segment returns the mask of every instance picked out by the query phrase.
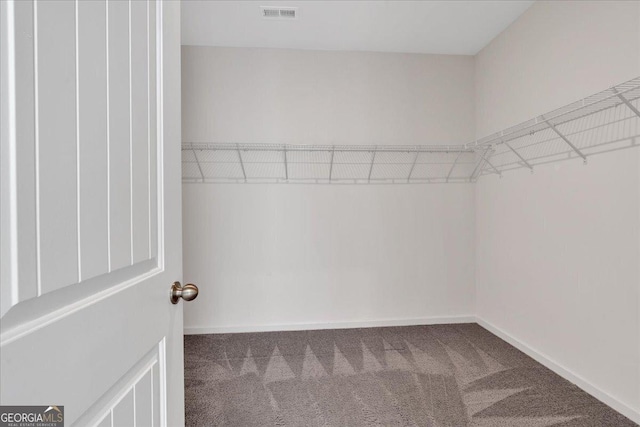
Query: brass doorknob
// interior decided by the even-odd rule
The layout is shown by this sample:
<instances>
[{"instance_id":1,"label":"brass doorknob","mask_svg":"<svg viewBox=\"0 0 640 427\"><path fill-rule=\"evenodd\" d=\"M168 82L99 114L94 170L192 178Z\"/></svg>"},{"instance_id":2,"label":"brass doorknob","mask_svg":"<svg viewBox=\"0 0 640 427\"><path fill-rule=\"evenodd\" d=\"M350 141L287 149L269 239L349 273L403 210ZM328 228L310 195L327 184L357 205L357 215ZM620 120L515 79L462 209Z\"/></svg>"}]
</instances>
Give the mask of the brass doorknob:
<instances>
[{"instance_id":1,"label":"brass doorknob","mask_svg":"<svg viewBox=\"0 0 640 427\"><path fill-rule=\"evenodd\" d=\"M170 300L172 304L177 304L180 298L186 301L190 301L195 299L198 295L198 289L196 285L192 284L188 284L181 286L180 282L174 282L171 287L170 294Z\"/></svg>"}]
</instances>

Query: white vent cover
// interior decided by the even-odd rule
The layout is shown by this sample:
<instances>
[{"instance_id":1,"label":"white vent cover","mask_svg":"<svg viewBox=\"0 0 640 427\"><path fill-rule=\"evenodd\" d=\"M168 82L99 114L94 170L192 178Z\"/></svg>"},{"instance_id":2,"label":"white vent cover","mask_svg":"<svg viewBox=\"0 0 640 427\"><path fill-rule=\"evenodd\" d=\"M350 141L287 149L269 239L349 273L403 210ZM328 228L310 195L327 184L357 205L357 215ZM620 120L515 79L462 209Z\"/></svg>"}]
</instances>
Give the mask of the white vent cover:
<instances>
[{"instance_id":1,"label":"white vent cover","mask_svg":"<svg viewBox=\"0 0 640 427\"><path fill-rule=\"evenodd\" d=\"M297 15L297 7L281 7L265 6L261 6L262 17L268 19L296 19Z\"/></svg>"}]
</instances>

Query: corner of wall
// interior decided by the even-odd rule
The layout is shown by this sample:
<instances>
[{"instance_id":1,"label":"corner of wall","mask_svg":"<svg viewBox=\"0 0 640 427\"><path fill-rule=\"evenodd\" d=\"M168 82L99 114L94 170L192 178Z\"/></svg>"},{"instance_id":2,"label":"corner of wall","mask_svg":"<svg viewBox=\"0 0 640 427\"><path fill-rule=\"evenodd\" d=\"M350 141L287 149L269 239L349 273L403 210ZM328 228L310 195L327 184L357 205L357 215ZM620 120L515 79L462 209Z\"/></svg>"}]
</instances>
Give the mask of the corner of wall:
<instances>
[{"instance_id":1,"label":"corner of wall","mask_svg":"<svg viewBox=\"0 0 640 427\"><path fill-rule=\"evenodd\" d=\"M511 124L512 120L526 119L577 99L576 94L584 96L640 74L640 3L616 2L536 2L505 30L474 56L474 107L476 139ZM486 200L482 197L493 192L493 184L487 180L475 185L474 216L475 298L474 309L477 322L562 376L640 424L640 364L631 369L623 384L598 378L597 369L587 369L574 359L568 358L547 342L534 339L516 325L495 316L496 310L487 304L494 282L486 283L487 269L481 265L488 243L481 231L489 211L500 200ZM632 237L637 239L637 253L640 254L640 149L637 154L637 194L626 194L632 199L637 197L638 219ZM637 294L636 331L640 329L640 258L636 273L633 266L627 269L629 284L635 275L638 280ZM556 44L552 51L537 48L553 37L557 40L567 35L566 46ZM625 35L638 34L628 39L630 43L623 46L608 40ZM512 88L527 90L526 86L536 87L528 95L518 94L510 100ZM624 24L605 19L601 15L624 15ZM636 360L640 361L640 339L637 346L631 341L626 354L637 347ZM526 54L520 55L513 45L524 43ZM546 34L532 30L544 22ZM579 40L591 49L575 49ZM555 66L559 58L567 59L562 68ZM548 89L558 88L556 94L543 92L546 84ZM599 52L610 59L605 61L593 52ZM568 56L562 49L573 49ZM635 392L629 385L635 381ZM506 102L495 103L498 97ZM576 70L589 71L579 75ZM597 366L595 358L590 367ZM487 298L483 309L483 295ZM501 75L505 69L510 71Z\"/></svg>"}]
</instances>

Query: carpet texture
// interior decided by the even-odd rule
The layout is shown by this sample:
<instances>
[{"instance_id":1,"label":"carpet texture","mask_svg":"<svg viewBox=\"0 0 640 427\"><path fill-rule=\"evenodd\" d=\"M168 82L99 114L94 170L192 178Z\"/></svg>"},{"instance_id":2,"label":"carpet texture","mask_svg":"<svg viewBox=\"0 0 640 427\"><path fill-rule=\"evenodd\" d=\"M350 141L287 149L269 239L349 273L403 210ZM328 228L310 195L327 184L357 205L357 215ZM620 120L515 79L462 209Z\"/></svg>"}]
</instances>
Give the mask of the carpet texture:
<instances>
[{"instance_id":1,"label":"carpet texture","mask_svg":"<svg viewBox=\"0 0 640 427\"><path fill-rule=\"evenodd\" d=\"M191 426L452 426L521 426L526 427L633 426L637 425L476 324L401 327L185 336L186 425Z\"/></svg>"}]
</instances>

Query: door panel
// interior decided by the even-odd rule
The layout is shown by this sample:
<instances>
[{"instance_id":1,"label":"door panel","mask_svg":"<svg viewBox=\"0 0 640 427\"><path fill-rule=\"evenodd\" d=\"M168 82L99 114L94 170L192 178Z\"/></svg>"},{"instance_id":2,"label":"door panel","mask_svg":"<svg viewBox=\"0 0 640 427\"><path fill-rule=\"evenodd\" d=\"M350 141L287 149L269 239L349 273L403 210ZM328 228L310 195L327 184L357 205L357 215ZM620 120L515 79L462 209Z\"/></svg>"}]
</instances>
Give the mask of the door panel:
<instances>
[{"instance_id":1,"label":"door panel","mask_svg":"<svg viewBox=\"0 0 640 427\"><path fill-rule=\"evenodd\" d=\"M158 254L158 237L156 232L158 225L158 214L152 210L158 208L158 192L157 167L158 145L157 143L158 95L154 88L156 88L158 75L151 66L151 64L156 64L158 59L157 56L158 49L156 45L157 35L157 21L151 17L157 16L156 2L148 2L148 13L149 18L148 27L148 56L148 64L150 64L148 80L149 94L148 113L149 127L148 125L149 141L156 141L156 143L150 143L148 159L149 161L149 207L150 211L149 216L149 252L153 257L153 254ZM178 138L181 142L181 136L178 132ZM178 81L178 85L182 84Z\"/></svg>"},{"instance_id":2,"label":"door panel","mask_svg":"<svg viewBox=\"0 0 640 427\"><path fill-rule=\"evenodd\" d=\"M128 27L129 11L128 2L114 1L107 3L108 27L108 48L107 52L109 84L108 88L109 170L110 268L116 270L131 264L131 199L130 184L131 178L130 171L130 125L129 42L129 34Z\"/></svg>"},{"instance_id":3,"label":"door panel","mask_svg":"<svg viewBox=\"0 0 640 427\"><path fill-rule=\"evenodd\" d=\"M160 310L145 307L148 299L144 292L152 292L155 273L149 279L95 302L63 317L59 317L51 324L4 343L2 347L2 404L25 404L19 402L57 402L65 407L65 415L68 421L72 421L91 409L97 401L121 379L158 343L164 340L166 335L155 326L156 322L168 320L162 315L160 306L169 304L166 291L155 297L163 299L155 304Z\"/></svg>"},{"instance_id":4,"label":"door panel","mask_svg":"<svg viewBox=\"0 0 640 427\"><path fill-rule=\"evenodd\" d=\"M76 177L77 167L76 107L75 20L75 3L66 1L43 1L34 3L34 28L36 71L35 81L36 177L38 268L37 293L40 295L78 282L79 267ZM16 51L16 59L20 61L21 55Z\"/></svg>"},{"instance_id":5,"label":"door panel","mask_svg":"<svg viewBox=\"0 0 640 427\"><path fill-rule=\"evenodd\" d=\"M150 96L149 92L148 43L149 38L147 24L148 2L134 2L130 3L131 29L131 89L132 163L132 183L131 187L132 199L132 259L133 263L145 260L150 258L149 247L149 153L150 145L156 142L149 139L149 106Z\"/></svg>"},{"instance_id":6,"label":"door panel","mask_svg":"<svg viewBox=\"0 0 640 427\"><path fill-rule=\"evenodd\" d=\"M159 366L163 363L163 356L165 348L164 340L157 345L135 366L110 390L95 404L93 409L75 423L79 425L99 425L106 419L110 420L125 419L125 422L113 425L134 425L133 419L136 426L144 426L157 425L160 418L160 403L161 388L166 381L166 377L160 377L159 373L164 372L164 367ZM131 414L129 406L135 407L135 414Z\"/></svg>"},{"instance_id":7,"label":"door panel","mask_svg":"<svg viewBox=\"0 0 640 427\"><path fill-rule=\"evenodd\" d=\"M36 239L35 156L35 138L34 77L35 73L33 45L33 5L27 2L11 9L12 19L7 19L10 5L6 2L0 2L0 9L2 16L0 43L2 49L0 80L2 84L2 94L0 98L0 125L2 141L0 158L1 163L1 205L0 220L1 227L0 248L1 252L0 263L0 317L21 299L25 300L37 296ZM23 60L10 66L9 59L12 50L23 52ZM13 206L20 210L20 215L7 213L7 208ZM22 32L17 32L9 24L21 22ZM4 141L20 140L20 144L4 143ZM20 228L20 233L9 233L6 231ZM7 37L12 31L15 35L12 40ZM6 125L15 122L14 126Z\"/></svg>"},{"instance_id":8,"label":"door panel","mask_svg":"<svg viewBox=\"0 0 640 427\"><path fill-rule=\"evenodd\" d=\"M180 159L180 79L179 2L161 2L149 1L2 1L2 256L0 341L1 377L0 403L4 405L55 404L65 406L65 425L179 425L183 423L182 337L182 303L171 305L168 296L169 286L181 276Z\"/></svg>"},{"instance_id":9,"label":"door panel","mask_svg":"<svg viewBox=\"0 0 640 427\"><path fill-rule=\"evenodd\" d=\"M30 255L35 258L36 271L35 292L17 292L17 302L87 280L106 273L151 259L157 260L157 193L157 166L156 37L148 32L156 30L155 3L144 1L122 2L86 1L15 2L14 9L25 9L17 26L27 28L33 24L32 49L16 56L16 63L35 57L34 81L23 80L19 95L32 85L34 116L21 127L34 129L32 141L24 140L35 149L25 155L19 178L34 170L36 205L20 212L34 211L35 233L27 233L31 246L35 234L35 251ZM31 274L33 262L18 270L18 274ZM20 288L34 285L31 281L16 280ZM33 224L25 224L25 228L34 228Z\"/></svg>"},{"instance_id":10,"label":"door panel","mask_svg":"<svg viewBox=\"0 0 640 427\"><path fill-rule=\"evenodd\" d=\"M80 265L81 279L84 280L109 272L108 241L109 232L108 221L108 195L107 118L107 81L106 34L105 3L81 1L78 5L78 51L77 72L78 76L77 89L78 116L79 168L79 195ZM105 46L105 49L96 49L96 46Z\"/></svg>"}]
</instances>

